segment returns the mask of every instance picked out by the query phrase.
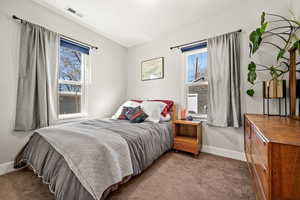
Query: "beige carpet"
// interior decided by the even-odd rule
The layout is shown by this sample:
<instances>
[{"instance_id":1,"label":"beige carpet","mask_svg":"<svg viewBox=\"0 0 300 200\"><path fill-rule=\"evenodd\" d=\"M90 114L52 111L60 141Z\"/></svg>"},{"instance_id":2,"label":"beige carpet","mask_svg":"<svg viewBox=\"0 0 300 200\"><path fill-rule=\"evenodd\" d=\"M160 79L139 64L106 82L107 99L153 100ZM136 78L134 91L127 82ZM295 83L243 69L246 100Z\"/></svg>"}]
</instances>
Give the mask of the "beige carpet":
<instances>
[{"instance_id":1,"label":"beige carpet","mask_svg":"<svg viewBox=\"0 0 300 200\"><path fill-rule=\"evenodd\" d=\"M252 188L250 176L246 163L234 160L211 155L202 153L197 160L188 154L169 152L163 156L148 169L143 173L122 186L116 191L109 196L108 200L255 200L254 194ZM14 172L0 177L0 200L54 200L54 196L49 191L47 186L29 170L21 170L23 171Z\"/></svg>"}]
</instances>

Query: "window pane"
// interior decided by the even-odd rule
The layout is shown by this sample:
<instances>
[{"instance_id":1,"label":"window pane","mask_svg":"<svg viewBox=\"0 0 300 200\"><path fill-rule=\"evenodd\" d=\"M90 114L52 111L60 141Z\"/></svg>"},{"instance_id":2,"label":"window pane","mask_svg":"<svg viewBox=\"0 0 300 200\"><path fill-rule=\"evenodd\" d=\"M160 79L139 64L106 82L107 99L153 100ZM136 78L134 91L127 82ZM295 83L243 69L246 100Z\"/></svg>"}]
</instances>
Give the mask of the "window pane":
<instances>
[{"instance_id":1,"label":"window pane","mask_svg":"<svg viewBox=\"0 0 300 200\"><path fill-rule=\"evenodd\" d=\"M188 89L187 106L189 113L194 114L207 114L208 96L208 84L200 84L202 85L197 85L189 86Z\"/></svg>"},{"instance_id":2,"label":"window pane","mask_svg":"<svg viewBox=\"0 0 300 200\"><path fill-rule=\"evenodd\" d=\"M62 92L67 92L76 93L80 93L81 91L81 85L65 84L59 84L59 91Z\"/></svg>"},{"instance_id":3,"label":"window pane","mask_svg":"<svg viewBox=\"0 0 300 200\"><path fill-rule=\"evenodd\" d=\"M60 114L70 114L81 113L81 95L73 95L63 94L59 94L59 100Z\"/></svg>"},{"instance_id":4,"label":"window pane","mask_svg":"<svg viewBox=\"0 0 300 200\"><path fill-rule=\"evenodd\" d=\"M68 114L81 113L81 86L79 85L63 84L59 84L59 100L60 114Z\"/></svg>"},{"instance_id":5,"label":"window pane","mask_svg":"<svg viewBox=\"0 0 300 200\"><path fill-rule=\"evenodd\" d=\"M81 52L77 51L61 46L60 49L60 62L59 79L61 80L80 81L81 81L81 69L82 57Z\"/></svg>"},{"instance_id":6,"label":"window pane","mask_svg":"<svg viewBox=\"0 0 300 200\"><path fill-rule=\"evenodd\" d=\"M192 54L187 56L187 82L195 82L199 80L207 80L207 63L208 53L209 52L205 51L204 52Z\"/></svg>"}]
</instances>

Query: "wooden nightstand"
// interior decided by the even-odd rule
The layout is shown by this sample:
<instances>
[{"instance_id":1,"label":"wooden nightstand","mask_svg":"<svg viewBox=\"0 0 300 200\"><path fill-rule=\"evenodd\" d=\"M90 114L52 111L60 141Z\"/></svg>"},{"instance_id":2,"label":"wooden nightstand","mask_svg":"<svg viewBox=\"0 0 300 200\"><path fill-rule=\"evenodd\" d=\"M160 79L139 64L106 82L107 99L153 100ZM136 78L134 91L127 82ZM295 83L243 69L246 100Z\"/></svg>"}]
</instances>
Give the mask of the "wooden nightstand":
<instances>
[{"instance_id":1,"label":"wooden nightstand","mask_svg":"<svg viewBox=\"0 0 300 200\"><path fill-rule=\"evenodd\" d=\"M173 148L176 150L184 151L192 153L196 156L199 154L202 146L202 122L193 121L181 120L177 120L173 121L173 135L174 141Z\"/></svg>"}]
</instances>

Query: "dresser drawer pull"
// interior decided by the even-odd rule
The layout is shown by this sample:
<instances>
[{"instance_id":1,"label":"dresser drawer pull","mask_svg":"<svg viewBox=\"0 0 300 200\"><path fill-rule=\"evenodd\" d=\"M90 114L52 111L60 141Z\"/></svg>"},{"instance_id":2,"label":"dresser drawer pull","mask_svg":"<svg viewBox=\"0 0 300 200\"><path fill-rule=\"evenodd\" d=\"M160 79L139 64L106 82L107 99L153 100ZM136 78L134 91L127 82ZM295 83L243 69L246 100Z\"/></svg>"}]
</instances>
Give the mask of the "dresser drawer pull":
<instances>
[{"instance_id":1,"label":"dresser drawer pull","mask_svg":"<svg viewBox=\"0 0 300 200\"><path fill-rule=\"evenodd\" d=\"M265 174L267 173L267 170L265 166L263 165L262 167Z\"/></svg>"},{"instance_id":2,"label":"dresser drawer pull","mask_svg":"<svg viewBox=\"0 0 300 200\"><path fill-rule=\"evenodd\" d=\"M263 144L266 145L267 143L264 138L263 138L260 134L257 130L255 131L256 135Z\"/></svg>"},{"instance_id":3,"label":"dresser drawer pull","mask_svg":"<svg viewBox=\"0 0 300 200\"><path fill-rule=\"evenodd\" d=\"M268 171L267 167L265 166L266 165L260 162L259 163L258 165L261 170L266 174Z\"/></svg>"}]
</instances>

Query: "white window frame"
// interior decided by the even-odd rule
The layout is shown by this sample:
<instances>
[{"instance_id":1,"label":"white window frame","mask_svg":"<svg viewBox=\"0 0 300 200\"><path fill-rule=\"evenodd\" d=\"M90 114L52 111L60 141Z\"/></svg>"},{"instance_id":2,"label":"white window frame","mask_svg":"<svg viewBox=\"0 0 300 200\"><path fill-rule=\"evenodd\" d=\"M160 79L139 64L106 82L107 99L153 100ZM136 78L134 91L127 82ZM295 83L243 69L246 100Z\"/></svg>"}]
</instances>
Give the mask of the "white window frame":
<instances>
[{"instance_id":1,"label":"white window frame","mask_svg":"<svg viewBox=\"0 0 300 200\"><path fill-rule=\"evenodd\" d=\"M188 76L187 78L188 73L187 72L188 60L188 56L199 53L202 53L208 51L207 48L207 47L203 48L189 51L183 53L184 55L184 99L184 104L186 107L187 109L188 104L187 100L188 96L188 90L189 86L207 85L208 85L208 80L200 80L197 82L188 82ZM198 114L192 114L193 117L198 119L205 120L207 119L207 114L202 114L196 113Z\"/></svg>"},{"instance_id":2,"label":"white window frame","mask_svg":"<svg viewBox=\"0 0 300 200\"><path fill-rule=\"evenodd\" d=\"M89 76L88 76L90 69L90 56L85 54L81 53L81 81L77 81L61 80L58 77L58 109L57 107L58 119L61 120L70 119L87 117L88 116L87 105L87 99L88 95L87 86L89 82ZM68 94L72 95L72 94L76 95L74 92L60 92L59 89L59 84L79 85L81 86L81 92L77 94L77 95L80 94L81 96L81 112L79 113L65 114L60 114L60 110L59 99L60 94ZM60 52L59 51L59 56L60 56ZM60 60L60 58L59 57L59 62Z\"/></svg>"}]
</instances>

